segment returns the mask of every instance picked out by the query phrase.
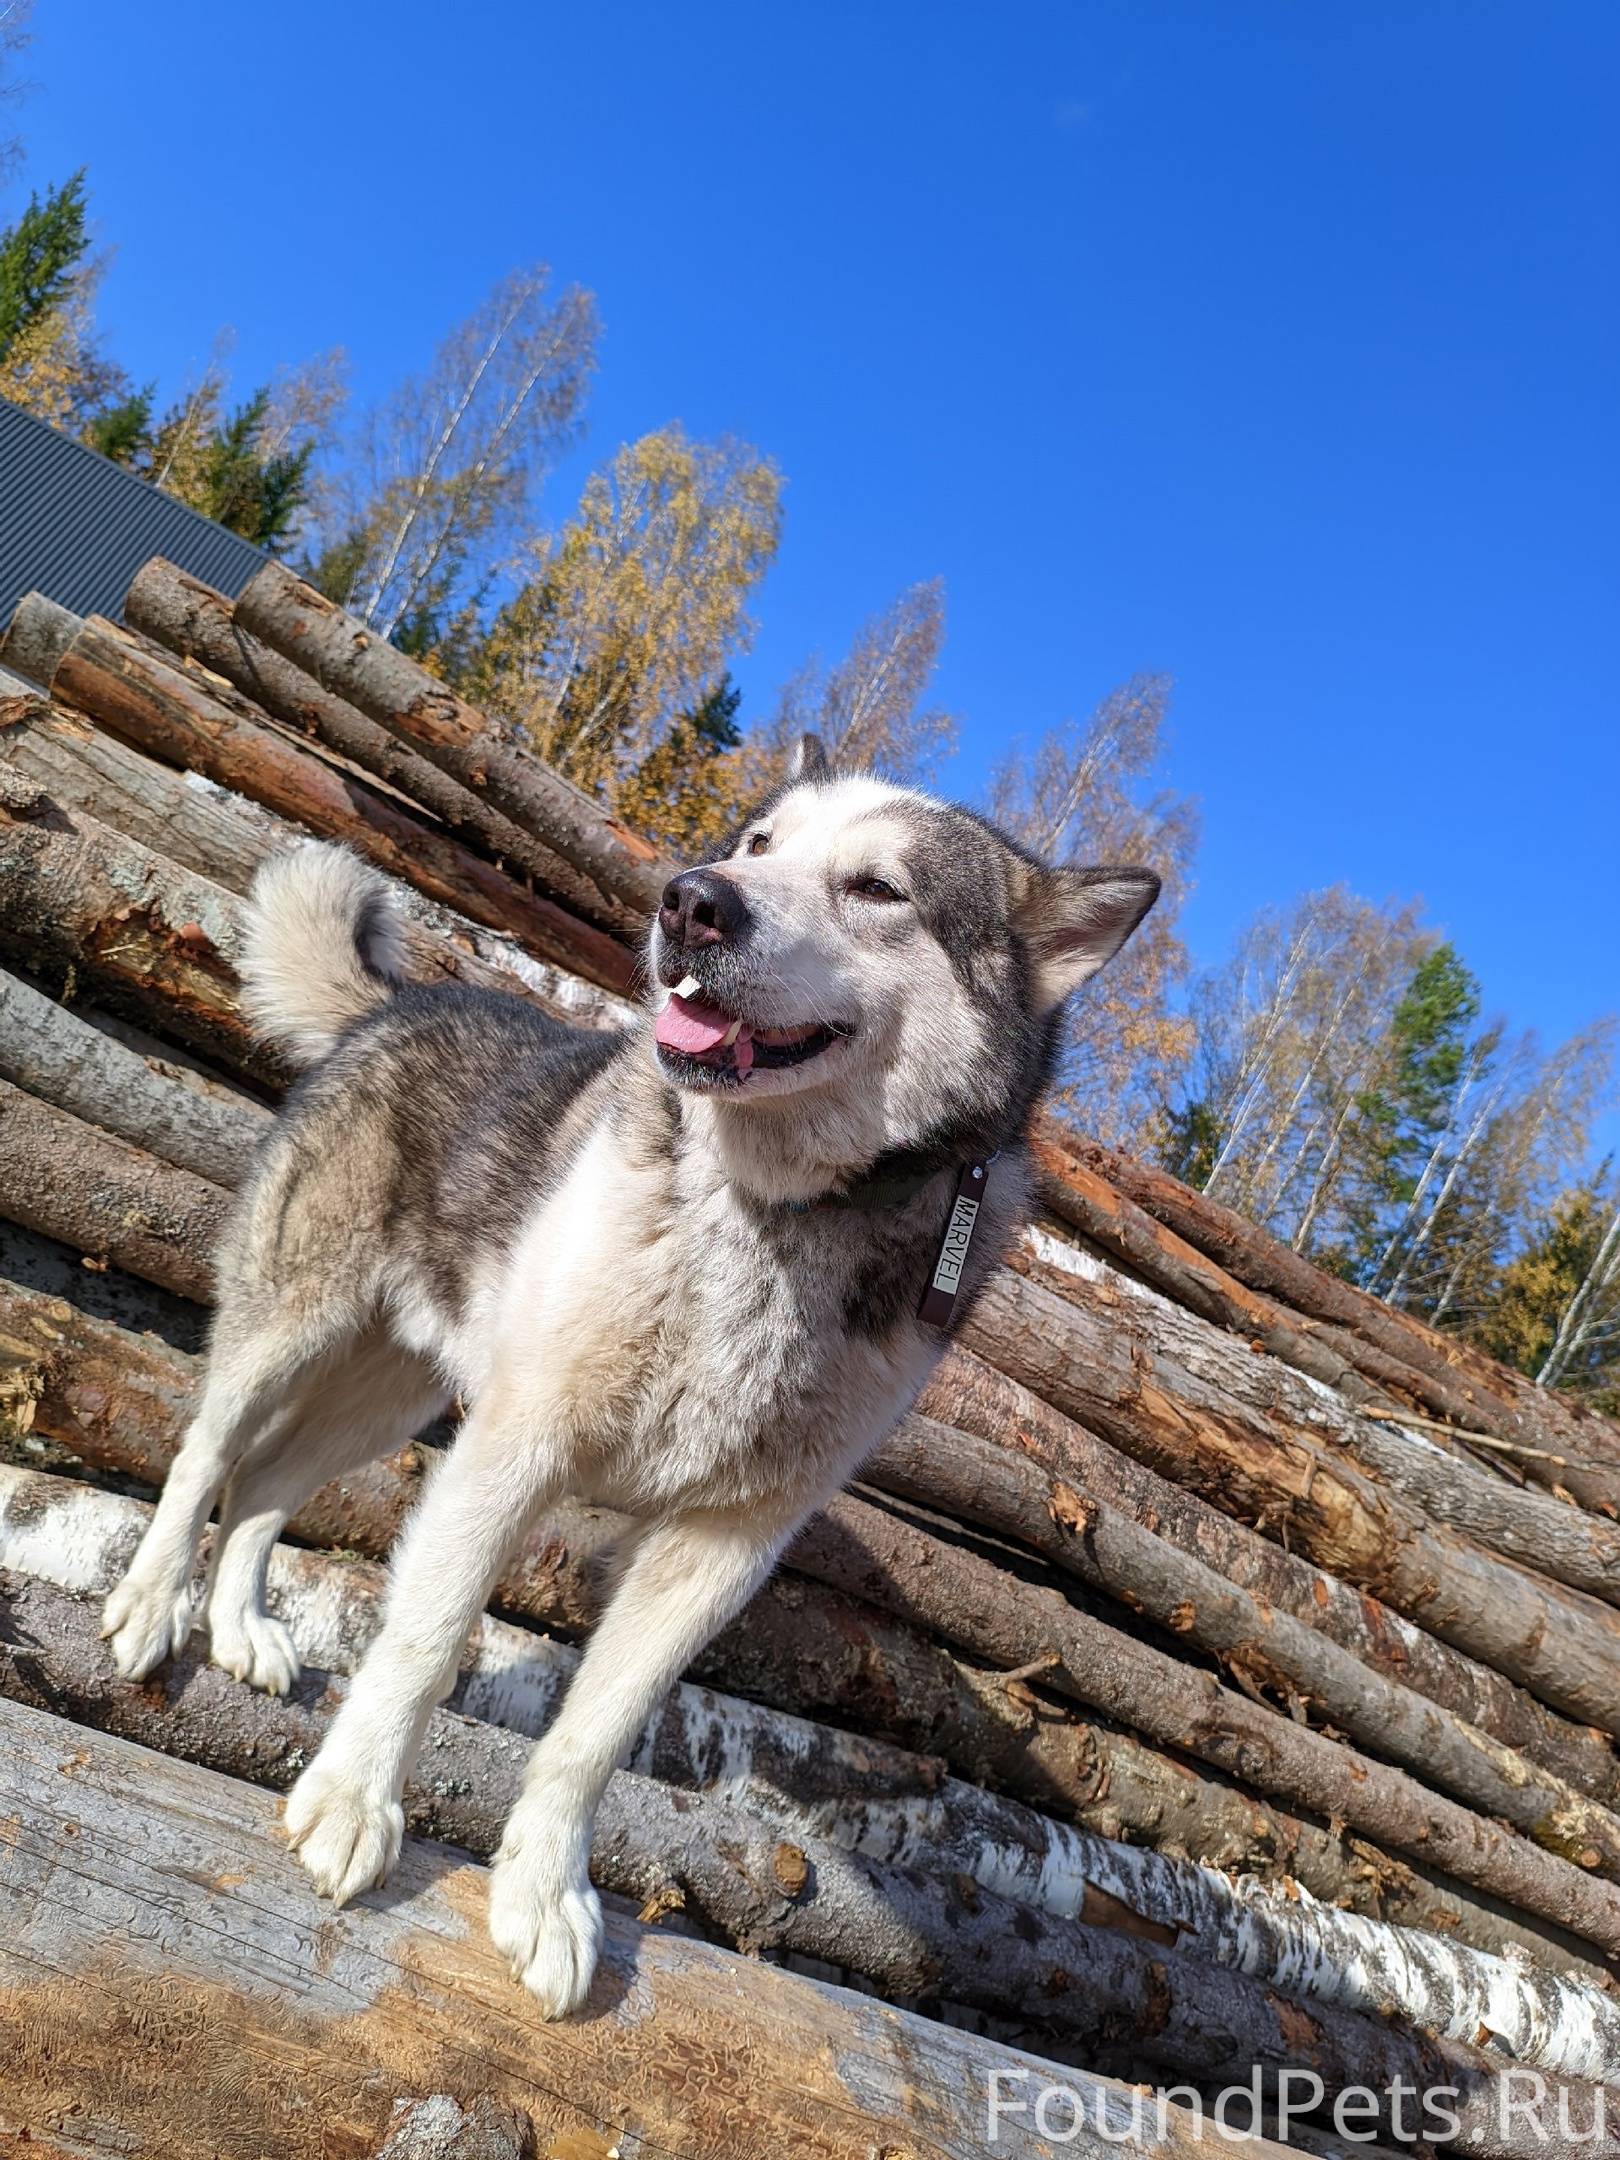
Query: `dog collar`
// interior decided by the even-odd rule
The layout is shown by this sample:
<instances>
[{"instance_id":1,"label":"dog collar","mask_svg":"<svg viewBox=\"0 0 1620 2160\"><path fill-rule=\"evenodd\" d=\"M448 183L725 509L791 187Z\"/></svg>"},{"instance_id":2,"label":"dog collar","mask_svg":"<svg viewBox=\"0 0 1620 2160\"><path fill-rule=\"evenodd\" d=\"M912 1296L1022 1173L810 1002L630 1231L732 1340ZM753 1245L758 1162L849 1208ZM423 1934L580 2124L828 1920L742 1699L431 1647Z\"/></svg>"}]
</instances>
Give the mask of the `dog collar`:
<instances>
[{"instance_id":1,"label":"dog collar","mask_svg":"<svg viewBox=\"0 0 1620 2160\"><path fill-rule=\"evenodd\" d=\"M895 1150L880 1158L864 1176L847 1187L792 1206L800 1213L821 1207L848 1208L869 1211L902 1205L920 1192L938 1173L956 1166L958 1173L951 1210L919 1309L919 1318L932 1327L945 1328L952 1319L994 1158L954 1165L944 1157L918 1150Z\"/></svg>"}]
</instances>

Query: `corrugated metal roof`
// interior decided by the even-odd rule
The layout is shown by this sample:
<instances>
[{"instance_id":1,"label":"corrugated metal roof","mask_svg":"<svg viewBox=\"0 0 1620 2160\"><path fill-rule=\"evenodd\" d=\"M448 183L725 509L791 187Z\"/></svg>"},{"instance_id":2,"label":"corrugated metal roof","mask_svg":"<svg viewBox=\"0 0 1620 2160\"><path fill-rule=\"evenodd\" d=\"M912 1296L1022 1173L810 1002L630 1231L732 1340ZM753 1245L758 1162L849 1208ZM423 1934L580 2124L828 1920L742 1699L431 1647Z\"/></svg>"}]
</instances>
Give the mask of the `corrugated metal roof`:
<instances>
[{"instance_id":1,"label":"corrugated metal roof","mask_svg":"<svg viewBox=\"0 0 1620 2160\"><path fill-rule=\"evenodd\" d=\"M260 550L82 444L0 398L0 633L9 623L18 599L33 589L80 614L100 613L118 620L127 589L137 570L154 555L163 555L233 599L269 557Z\"/></svg>"}]
</instances>

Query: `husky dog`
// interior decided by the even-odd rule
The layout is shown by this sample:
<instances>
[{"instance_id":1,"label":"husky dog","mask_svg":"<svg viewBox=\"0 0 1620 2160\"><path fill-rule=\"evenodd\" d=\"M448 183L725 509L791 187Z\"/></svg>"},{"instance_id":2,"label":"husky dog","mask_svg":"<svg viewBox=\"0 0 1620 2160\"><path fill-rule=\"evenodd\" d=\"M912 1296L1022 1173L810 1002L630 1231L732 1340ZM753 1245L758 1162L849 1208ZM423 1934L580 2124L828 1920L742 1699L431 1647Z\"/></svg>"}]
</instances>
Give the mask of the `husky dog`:
<instances>
[{"instance_id":1,"label":"husky dog","mask_svg":"<svg viewBox=\"0 0 1620 2160\"><path fill-rule=\"evenodd\" d=\"M186 1639L193 1555L212 1506L224 1493L206 1608L214 1661L256 1686L282 1692L298 1672L287 1630L264 1609L268 1555L287 1517L322 1483L399 1446L459 1394L468 1414L399 1540L381 1629L284 1813L290 1840L318 1889L339 1903L384 1880L399 1851L406 1774L509 1550L548 1501L568 1491L633 1517L629 1554L561 1710L534 1754L491 1873L491 1936L551 2017L582 2003L598 1956L602 1918L587 1872L593 1814L610 1775L679 1673L758 1588L794 1531L904 1413L1027 1206L1026 1125L1053 1063L1063 1000L1120 948L1158 896L1146 869L1047 869L973 814L869 776L835 776L810 737L786 786L751 819L725 857L670 881L650 937L648 1017L621 1033L571 1031L518 998L407 982L386 883L342 849L313 844L261 870L248 909L241 970L248 1008L264 1034L308 1064L239 1197L218 1258L218 1308L200 1403L146 1536L104 1614L119 1670L142 1677Z\"/></svg>"}]
</instances>

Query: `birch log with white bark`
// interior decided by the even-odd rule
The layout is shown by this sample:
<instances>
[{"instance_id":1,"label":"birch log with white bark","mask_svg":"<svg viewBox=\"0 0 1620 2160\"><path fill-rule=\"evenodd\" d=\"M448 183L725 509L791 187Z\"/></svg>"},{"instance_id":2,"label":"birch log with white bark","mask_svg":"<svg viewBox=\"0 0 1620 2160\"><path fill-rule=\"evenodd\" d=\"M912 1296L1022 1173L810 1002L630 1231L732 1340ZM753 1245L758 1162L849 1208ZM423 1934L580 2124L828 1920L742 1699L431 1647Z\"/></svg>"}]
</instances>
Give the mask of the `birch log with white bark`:
<instances>
[{"instance_id":1,"label":"birch log with white bark","mask_svg":"<svg viewBox=\"0 0 1620 2160\"><path fill-rule=\"evenodd\" d=\"M1373 1845L1299 1819L1251 1794L1211 1780L1124 1732L1096 1725L1018 1680L959 1661L928 1635L812 1579L782 1571L695 1660L691 1677L863 1733L886 1733L927 1759L931 1787L948 1761L976 1784L990 1783L1109 1839L1122 1838L1310 1891L1323 1901L1496 1952L1511 1943L1536 1965L1579 1974L1589 1966L1569 1945L1408 1870ZM24 1439L56 1444L93 1468L160 1485L191 1409L197 1361L55 1299L0 1282L0 1404ZM618 1535L615 1517L558 1506L514 1554L494 1592L492 1608L541 1626L580 1632L596 1619L602 1587L598 1558ZM409 1449L324 1488L300 1509L289 1528L303 1541L384 1558L418 1492L420 1449Z\"/></svg>"},{"instance_id":2,"label":"birch log with white bark","mask_svg":"<svg viewBox=\"0 0 1620 2160\"><path fill-rule=\"evenodd\" d=\"M981 2160L988 2072L1035 2091L1055 2076L1084 2094L1088 2114L1074 2153L1107 2160L1130 2130L1129 2096L1108 2083L698 1941L642 1926L610 1907L601 1973L587 2017L551 2026L510 1978L484 1935L484 1872L408 1838L388 1898L319 1913L276 1825L274 1802L253 1787L10 1703L0 1710L0 1810L16 1832L0 1842L0 1974L8 2010L6 2073L0 2084L0 2128L44 2152L64 2152L47 2125L69 2124L75 2147L195 2160L231 2154L314 2160L376 2151L400 2097L491 2095L519 2109L554 2160L700 2151L718 2160L871 2160L875 2123L921 2160ZM1164 2160L1206 2156L1181 2109L1169 2108ZM1039 2160L1044 2142L1013 2114L1000 2127L1009 2160ZM1260 2141L1252 2160L1286 2160Z\"/></svg>"},{"instance_id":3,"label":"birch log with white bark","mask_svg":"<svg viewBox=\"0 0 1620 2160\"><path fill-rule=\"evenodd\" d=\"M1529 2160L1524 2132L1507 2130L1496 2068L1483 2055L1338 2007L1286 1999L1237 1970L1221 1970L1131 1932L1064 1920L967 1885L873 1862L821 1839L786 1840L736 1807L678 1794L653 1780L620 1771L610 1783L597 1819L590 1863L599 1886L622 1895L675 1906L740 1947L836 1961L901 1997L950 2000L1039 2021L1106 2067L1111 2058L1153 2063L1172 2075L1226 2074L1234 2061L1272 2071L1289 2066L1314 2068L1330 2088L1454 2085L1471 2149ZM94 1608L30 1577L11 1574L3 1579L11 1648L0 1684L13 1699L68 1711L74 1719L252 1781L284 1786L314 1750L341 1683L312 1681L291 1698L271 1699L230 1680L187 1648L162 1693L117 1679L96 1634ZM490 1725L437 1711L405 1798L408 1825L484 1854L493 1850L519 1787L527 1747ZM1597 2116L1595 2094L1571 2082L1570 2115ZM1591 2146L1605 2160L1620 2152L1619 2137Z\"/></svg>"},{"instance_id":4,"label":"birch log with white bark","mask_svg":"<svg viewBox=\"0 0 1620 2160\"><path fill-rule=\"evenodd\" d=\"M1088 1925L1158 1928L1185 1953L1310 1997L1405 2020L1437 2036L1471 2043L1482 2026L1521 2063L1588 2080L1620 2074L1620 2004L1594 1983L1544 1974L1410 1930L1357 1919L1300 1892L1270 1889L1084 1833L953 1778L940 1779L920 1757L686 1683L651 1718L624 1765L634 1773L738 1807L788 1837L821 1839L885 1865L965 1878L997 1896ZM0 1466L0 1569L98 1600L115 1584L151 1514L141 1503L62 1479ZM269 1574L270 1601L308 1665L351 1676L379 1621L384 1579L377 1568L278 1545ZM579 1663L572 1647L485 1616L476 1627L448 1707L532 1739L544 1731Z\"/></svg>"},{"instance_id":5,"label":"birch log with white bark","mask_svg":"<svg viewBox=\"0 0 1620 2160\"><path fill-rule=\"evenodd\" d=\"M642 840L539 759L505 742L484 716L377 635L277 564L267 564L234 603L234 618L243 628L494 803L498 809L587 876L619 905L646 918L656 909L671 868Z\"/></svg>"},{"instance_id":6,"label":"birch log with white bark","mask_svg":"<svg viewBox=\"0 0 1620 2160\"><path fill-rule=\"evenodd\" d=\"M1043 1684L1103 1714L1121 1719L1159 1746L1177 1748L1288 1805L1349 1826L1394 1851L1575 1933L1613 1956L1620 1952L1620 1890L1422 1786L1408 1775L1231 1692L1206 1673L1077 1610L1058 1591L1035 1585L880 1509L845 1494L829 1504L789 1548L790 1563L934 1631L967 1653L1016 1671L1041 1663Z\"/></svg>"}]
</instances>

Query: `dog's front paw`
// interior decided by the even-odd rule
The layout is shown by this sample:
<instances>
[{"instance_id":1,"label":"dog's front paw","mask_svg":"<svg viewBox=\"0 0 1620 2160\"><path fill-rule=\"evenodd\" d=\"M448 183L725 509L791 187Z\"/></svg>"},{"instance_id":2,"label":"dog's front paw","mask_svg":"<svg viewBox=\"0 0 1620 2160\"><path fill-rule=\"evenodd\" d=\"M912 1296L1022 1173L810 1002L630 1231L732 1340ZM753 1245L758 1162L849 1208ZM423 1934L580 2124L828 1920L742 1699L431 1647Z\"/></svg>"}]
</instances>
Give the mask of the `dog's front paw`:
<instances>
[{"instance_id":1,"label":"dog's front paw","mask_svg":"<svg viewBox=\"0 0 1620 2160\"><path fill-rule=\"evenodd\" d=\"M213 1662L235 1678L273 1695L286 1695L300 1672L300 1661L289 1631L279 1619L253 1608L228 1616L209 1613L210 1653Z\"/></svg>"},{"instance_id":2,"label":"dog's front paw","mask_svg":"<svg viewBox=\"0 0 1620 2160\"><path fill-rule=\"evenodd\" d=\"M283 1820L291 1847L319 1892L340 1907L361 1892L384 1883L398 1856L403 1834L403 1811L398 1802L317 1759L306 1769L287 1796Z\"/></svg>"},{"instance_id":3,"label":"dog's front paw","mask_svg":"<svg viewBox=\"0 0 1620 2160\"><path fill-rule=\"evenodd\" d=\"M585 1875L559 1883L555 1866L537 1855L503 1847L491 1871L489 1921L491 1939L510 1964L514 1977L533 1994L545 2019L561 2019L580 2007L587 1996L601 1949L603 1926L600 1900Z\"/></svg>"},{"instance_id":4,"label":"dog's front paw","mask_svg":"<svg viewBox=\"0 0 1620 2160\"><path fill-rule=\"evenodd\" d=\"M118 1672L126 1678L138 1680L146 1678L165 1658L179 1653L191 1631L195 1611L189 1590L178 1595L164 1585L144 1583L134 1575L128 1575L110 1592L103 1609L101 1636L108 1641Z\"/></svg>"}]
</instances>

